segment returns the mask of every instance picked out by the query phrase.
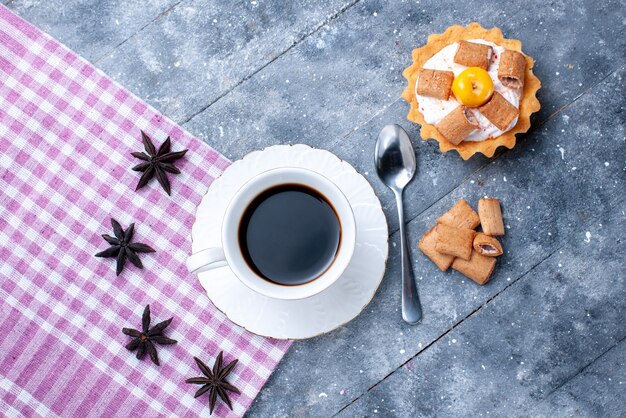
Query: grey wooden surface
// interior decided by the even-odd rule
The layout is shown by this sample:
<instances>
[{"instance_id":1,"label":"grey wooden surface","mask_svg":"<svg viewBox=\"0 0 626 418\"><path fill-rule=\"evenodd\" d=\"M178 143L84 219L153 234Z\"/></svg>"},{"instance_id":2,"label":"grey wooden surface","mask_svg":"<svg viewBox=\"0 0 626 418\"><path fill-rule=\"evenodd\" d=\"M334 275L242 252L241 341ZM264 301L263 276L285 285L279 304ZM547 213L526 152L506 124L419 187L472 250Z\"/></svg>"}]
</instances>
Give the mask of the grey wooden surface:
<instances>
[{"instance_id":1,"label":"grey wooden surface","mask_svg":"<svg viewBox=\"0 0 626 418\"><path fill-rule=\"evenodd\" d=\"M64 42L141 97L230 158L236 159L255 149L279 143L305 143L335 152L367 177L381 199L390 225L391 255L386 276L372 303L356 320L328 335L294 344L249 411L249 416L624 416L626 409L626 120L626 10L622 1L553 1L495 2L471 0L461 2L348 0L249 1L177 0L3 0L12 10ZM522 39L525 51L537 59L535 72L544 85L539 94L542 106L529 133L518 137L518 145L511 151L500 150L493 159L478 157L464 163L455 153L439 154L436 144L419 140L419 127L406 121L408 105L399 99L405 83L400 71L410 63L410 51L451 24L474 22L501 27L507 37ZM502 240L506 250L489 285L480 287L456 273L440 273L415 247L420 236L434 223L434 219L462 196L475 205L484 194L501 198L508 235ZM416 275L424 309L424 322L412 327L401 322L397 221L391 193L375 178L372 157L374 141L380 128L389 122L404 125L414 142L420 170L406 193L408 225Z\"/></svg>"}]
</instances>

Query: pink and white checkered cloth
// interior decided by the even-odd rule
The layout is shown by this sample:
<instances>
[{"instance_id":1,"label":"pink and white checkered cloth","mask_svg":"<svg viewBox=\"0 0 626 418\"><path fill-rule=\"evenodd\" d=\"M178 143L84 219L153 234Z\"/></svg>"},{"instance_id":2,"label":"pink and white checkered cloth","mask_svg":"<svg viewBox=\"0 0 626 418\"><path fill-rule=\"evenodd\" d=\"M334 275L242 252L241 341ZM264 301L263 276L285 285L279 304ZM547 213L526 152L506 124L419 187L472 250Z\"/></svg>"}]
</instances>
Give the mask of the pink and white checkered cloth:
<instances>
[{"instance_id":1,"label":"pink and white checkered cloth","mask_svg":"<svg viewBox=\"0 0 626 418\"><path fill-rule=\"evenodd\" d=\"M0 5L0 414L35 416L181 416L208 415L208 396L192 397L199 386L186 384L184 379L201 375L192 358L196 355L211 366L220 349L225 351L225 361L240 359L230 379L243 393L233 396L233 413L219 401L214 416L242 416L289 346L289 342L266 339L250 333L232 323L211 304L195 277L187 273L184 262L191 249L190 233L196 207L210 184L230 164L225 158L144 103L66 47ZM146 131L158 146L168 135L172 137L173 150L190 149L185 158L176 163L183 173L172 177L172 197L167 195L154 180L138 192L133 191L141 174L129 169L139 162L129 154L142 149L140 130ZM135 241L151 244L158 252L142 255L144 271L128 264L120 276L115 276L115 258L99 259L93 255L108 246L100 234L111 234L111 216L125 227L136 221ZM153 324L174 316L166 335L179 341L177 345L159 346L160 368L145 358L141 361L123 347L130 339L121 333L121 327L140 328L143 308L150 303Z\"/></svg>"}]
</instances>

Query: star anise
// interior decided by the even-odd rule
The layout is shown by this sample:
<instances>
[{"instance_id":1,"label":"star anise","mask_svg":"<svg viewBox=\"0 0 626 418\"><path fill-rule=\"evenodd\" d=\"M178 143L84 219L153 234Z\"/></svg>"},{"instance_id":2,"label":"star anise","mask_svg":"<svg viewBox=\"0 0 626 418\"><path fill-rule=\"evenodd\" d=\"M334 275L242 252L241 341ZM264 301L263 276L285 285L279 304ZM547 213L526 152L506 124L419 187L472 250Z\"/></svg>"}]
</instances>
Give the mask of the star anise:
<instances>
[{"instance_id":1,"label":"star anise","mask_svg":"<svg viewBox=\"0 0 626 418\"><path fill-rule=\"evenodd\" d=\"M141 131L144 148L147 153L141 152L131 152L134 157L144 161L131 169L135 171L143 172L135 190L142 188L155 176L163 189L170 195L171 191L170 184L166 172L174 174L180 174L180 171L173 163L184 156L188 150L187 149L175 152L170 152L171 142L169 135L157 151L152 141L144 131Z\"/></svg>"},{"instance_id":2,"label":"star anise","mask_svg":"<svg viewBox=\"0 0 626 418\"><path fill-rule=\"evenodd\" d=\"M212 413L215 407L218 395L232 411L232 404L227 392L228 391L238 394L242 393L238 389L225 380L237 363L237 358L223 367L223 350L217 357L212 372L199 358L193 357L202 372L206 377L202 377L190 378L186 380L187 383L204 385L196 392L194 397L198 397L209 391L209 399L210 413Z\"/></svg>"},{"instance_id":3,"label":"star anise","mask_svg":"<svg viewBox=\"0 0 626 418\"><path fill-rule=\"evenodd\" d=\"M155 252L154 248L142 243L131 243L134 231L134 222L124 231L119 223L111 217L111 222L115 237L105 234L101 236L112 246L109 248L94 255L97 257L117 257L116 276L121 273L125 265L127 257L136 267L143 269L143 264L136 253L146 253Z\"/></svg>"},{"instance_id":4,"label":"star anise","mask_svg":"<svg viewBox=\"0 0 626 418\"><path fill-rule=\"evenodd\" d=\"M147 305L143 312L142 321L142 331L129 328L123 328L121 332L135 338L124 347L131 351L138 350L136 355L137 359L142 359L147 351L151 359L156 365L159 365L159 361L155 343L163 345L175 344L178 341L166 337L162 335L164 330L169 326L173 318L167 320L159 323L153 327L149 328L151 319L150 310L150 305Z\"/></svg>"}]
</instances>

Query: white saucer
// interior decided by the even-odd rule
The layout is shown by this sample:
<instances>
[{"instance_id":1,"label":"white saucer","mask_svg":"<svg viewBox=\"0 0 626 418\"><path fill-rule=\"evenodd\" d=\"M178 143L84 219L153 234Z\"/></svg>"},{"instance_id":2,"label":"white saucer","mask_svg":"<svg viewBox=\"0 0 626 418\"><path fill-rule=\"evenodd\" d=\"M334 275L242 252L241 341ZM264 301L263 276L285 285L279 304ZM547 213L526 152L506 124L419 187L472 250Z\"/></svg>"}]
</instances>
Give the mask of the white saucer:
<instances>
[{"instance_id":1,"label":"white saucer","mask_svg":"<svg viewBox=\"0 0 626 418\"><path fill-rule=\"evenodd\" d=\"M336 184L348 198L355 215L357 230L357 241L353 258L340 279L324 291L307 299L286 301L269 298L252 291L241 282L227 266L198 274L199 280L213 304L233 322L256 334L279 339L301 339L313 337L333 330L355 318L371 300L383 278L388 252L388 232L386 220L380 202L368 182L349 164L327 151L312 148L306 145L278 145L254 152L235 162L213 183L197 209L196 219L192 229L192 252L221 245L221 223L228 204L234 194L250 179L270 169L281 167L296 167L309 169L325 176Z\"/></svg>"}]
</instances>

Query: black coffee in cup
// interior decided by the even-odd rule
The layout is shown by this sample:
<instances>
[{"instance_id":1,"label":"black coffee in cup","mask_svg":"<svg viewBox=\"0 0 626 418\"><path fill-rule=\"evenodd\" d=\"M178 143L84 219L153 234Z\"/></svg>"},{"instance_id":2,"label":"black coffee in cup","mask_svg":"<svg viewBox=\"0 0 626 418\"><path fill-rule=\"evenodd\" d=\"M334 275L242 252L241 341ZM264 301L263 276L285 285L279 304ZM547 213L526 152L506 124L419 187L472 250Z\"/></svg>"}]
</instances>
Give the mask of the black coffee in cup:
<instances>
[{"instance_id":1,"label":"black coffee in cup","mask_svg":"<svg viewBox=\"0 0 626 418\"><path fill-rule=\"evenodd\" d=\"M323 274L332 264L337 254L341 238L341 225L333 207L322 194L312 188L299 184L283 184L267 189L254 198L244 212L238 231L239 246L248 266L259 276L271 282L282 285L298 285L310 282Z\"/></svg>"}]
</instances>

